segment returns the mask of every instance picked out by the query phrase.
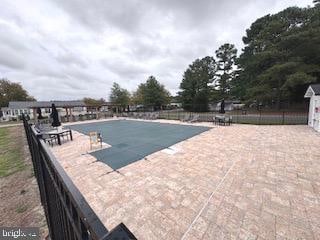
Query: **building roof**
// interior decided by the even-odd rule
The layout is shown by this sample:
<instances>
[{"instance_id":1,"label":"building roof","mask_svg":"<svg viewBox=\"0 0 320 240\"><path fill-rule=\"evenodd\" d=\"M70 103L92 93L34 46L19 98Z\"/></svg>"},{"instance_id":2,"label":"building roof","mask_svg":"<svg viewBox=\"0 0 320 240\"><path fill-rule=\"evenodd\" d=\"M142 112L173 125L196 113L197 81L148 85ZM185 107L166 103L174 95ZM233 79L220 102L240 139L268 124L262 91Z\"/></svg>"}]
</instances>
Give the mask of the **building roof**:
<instances>
[{"instance_id":1,"label":"building roof","mask_svg":"<svg viewBox=\"0 0 320 240\"><path fill-rule=\"evenodd\" d=\"M308 88L306 92L304 97L307 98L309 98L314 95L320 95L320 84L311 84Z\"/></svg>"},{"instance_id":2,"label":"building roof","mask_svg":"<svg viewBox=\"0 0 320 240\"><path fill-rule=\"evenodd\" d=\"M314 92L315 95L320 95L320 84L314 84L310 85L310 86Z\"/></svg>"},{"instance_id":3,"label":"building roof","mask_svg":"<svg viewBox=\"0 0 320 240\"><path fill-rule=\"evenodd\" d=\"M56 107L82 107L86 106L84 102L82 101L77 100L73 101L13 101L9 102L9 106L7 106L11 109L18 109L35 108L39 108L37 107L44 108L50 108L52 104L53 103L54 103Z\"/></svg>"}]
</instances>

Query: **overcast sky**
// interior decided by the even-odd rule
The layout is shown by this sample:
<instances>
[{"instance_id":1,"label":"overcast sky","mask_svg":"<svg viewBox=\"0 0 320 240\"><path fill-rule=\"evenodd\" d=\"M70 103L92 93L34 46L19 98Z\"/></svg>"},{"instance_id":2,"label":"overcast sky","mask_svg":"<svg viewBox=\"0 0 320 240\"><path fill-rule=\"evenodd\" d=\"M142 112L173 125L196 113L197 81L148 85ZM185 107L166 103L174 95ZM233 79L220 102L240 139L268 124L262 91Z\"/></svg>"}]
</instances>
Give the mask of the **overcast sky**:
<instances>
[{"instance_id":1,"label":"overcast sky","mask_svg":"<svg viewBox=\"0 0 320 240\"><path fill-rule=\"evenodd\" d=\"M139 83L144 82L149 75L153 75L174 94L178 91L183 72L193 60L209 55L213 56L216 49L225 42L234 43L240 51L243 46L241 40L250 24L258 18L270 13L275 13L289 6L304 6L312 5L312 0L171 0L67 0L1 0L0 15L0 78L6 78L12 81L20 82L28 92L39 100L56 100L79 99L85 97L108 98L112 83L116 82L131 91L135 90Z\"/></svg>"}]
</instances>

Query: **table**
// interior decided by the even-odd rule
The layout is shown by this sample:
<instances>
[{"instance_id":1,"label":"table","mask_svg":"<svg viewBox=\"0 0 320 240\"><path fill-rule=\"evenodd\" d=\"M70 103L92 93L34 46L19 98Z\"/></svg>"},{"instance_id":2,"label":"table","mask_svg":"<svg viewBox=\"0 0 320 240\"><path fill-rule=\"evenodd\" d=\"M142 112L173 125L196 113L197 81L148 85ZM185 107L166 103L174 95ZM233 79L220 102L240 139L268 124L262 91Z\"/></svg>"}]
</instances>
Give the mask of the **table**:
<instances>
[{"instance_id":1,"label":"table","mask_svg":"<svg viewBox=\"0 0 320 240\"><path fill-rule=\"evenodd\" d=\"M218 123L220 125L227 125L225 124L231 125L232 119L232 117L231 116L217 115L216 117L215 115L214 122L216 124Z\"/></svg>"},{"instance_id":2,"label":"table","mask_svg":"<svg viewBox=\"0 0 320 240\"><path fill-rule=\"evenodd\" d=\"M56 136L58 141L58 144L61 145L61 136L66 135L64 134L69 134L70 136L70 140L73 141L72 131L69 129L65 129L61 130L53 130L49 132L46 133L51 137L52 136Z\"/></svg>"}]
</instances>

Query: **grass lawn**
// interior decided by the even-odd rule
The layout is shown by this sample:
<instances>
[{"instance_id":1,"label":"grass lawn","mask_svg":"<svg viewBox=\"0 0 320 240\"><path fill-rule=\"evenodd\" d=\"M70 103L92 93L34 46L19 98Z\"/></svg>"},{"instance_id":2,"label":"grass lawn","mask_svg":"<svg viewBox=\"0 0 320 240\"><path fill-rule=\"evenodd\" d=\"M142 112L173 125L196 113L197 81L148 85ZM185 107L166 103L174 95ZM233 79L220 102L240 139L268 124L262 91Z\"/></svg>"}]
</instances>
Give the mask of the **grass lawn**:
<instances>
[{"instance_id":1,"label":"grass lawn","mask_svg":"<svg viewBox=\"0 0 320 240\"><path fill-rule=\"evenodd\" d=\"M1 211L0 226L40 227L40 239L45 239L48 233L45 216L41 205L38 187L34 177L31 159L27 146L27 142L25 136L23 126L12 126L10 127L0 127L0 207Z\"/></svg>"},{"instance_id":2,"label":"grass lawn","mask_svg":"<svg viewBox=\"0 0 320 240\"><path fill-rule=\"evenodd\" d=\"M24 162L23 159L23 151L22 147L23 147L21 139L12 131L8 128L0 128L0 177L5 177L22 170L26 167Z\"/></svg>"},{"instance_id":3,"label":"grass lawn","mask_svg":"<svg viewBox=\"0 0 320 240\"><path fill-rule=\"evenodd\" d=\"M0 122L0 126L5 125L13 125L22 124L22 121L3 121L5 122Z\"/></svg>"}]
</instances>

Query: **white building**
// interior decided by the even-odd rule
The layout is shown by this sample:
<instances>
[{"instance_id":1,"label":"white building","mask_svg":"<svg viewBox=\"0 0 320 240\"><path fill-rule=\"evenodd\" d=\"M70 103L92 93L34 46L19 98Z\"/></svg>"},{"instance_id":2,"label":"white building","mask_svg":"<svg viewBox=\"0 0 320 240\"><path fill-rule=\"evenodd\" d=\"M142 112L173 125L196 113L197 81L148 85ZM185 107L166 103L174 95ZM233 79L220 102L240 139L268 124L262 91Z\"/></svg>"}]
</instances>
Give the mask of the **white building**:
<instances>
[{"instance_id":1,"label":"white building","mask_svg":"<svg viewBox=\"0 0 320 240\"><path fill-rule=\"evenodd\" d=\"M246 105L239 102L241 101L230 101L226 100L224 110L227 111L237 110L244 109L242 108ZM220 111L221 107L221 101L219 102L215 102L209 103L209 110L212 111Z\"/></svg>"},{"instance_id":2,"label":"white building","mask_svg":"<svg viewBox=\"0 0 320 240\"><path fill-rule=\"evenodd\" d=\"M310 98L309 110L308 121L308 125L316 130L320 132L320 84L313 84L309 86L306 92L304 97L306 98Z\"/></svg>"},{"instance_id":3,"label":"white building","mask_svg":"<svg viewBox=\"0 0 320 240\"><path fill-rule=\"evenodd\" d=\"M40 108L43 117L48 117L51 113L51 107L53 103L54 103L58 111L60 117L69 116L76 116L83 115L87 114L87 107L83 101L13 101L9 103L8 107L1 108L2 114L1 121L19 120L22 114L29 115L30 119L34 119L37 114L37 109Z\"/></svg>"}]
</instances>

